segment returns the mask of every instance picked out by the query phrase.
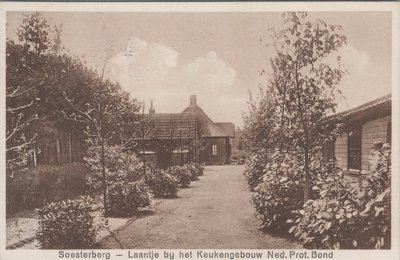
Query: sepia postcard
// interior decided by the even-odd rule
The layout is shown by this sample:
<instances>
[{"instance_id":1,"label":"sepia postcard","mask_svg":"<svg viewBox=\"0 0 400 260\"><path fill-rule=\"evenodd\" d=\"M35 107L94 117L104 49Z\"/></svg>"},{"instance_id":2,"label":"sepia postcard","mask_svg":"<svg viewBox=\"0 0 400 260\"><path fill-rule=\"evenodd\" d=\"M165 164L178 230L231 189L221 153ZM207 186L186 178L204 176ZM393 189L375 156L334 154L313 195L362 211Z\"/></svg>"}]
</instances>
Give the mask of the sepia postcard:
<instances>
[{"instance_id":1,"label":"sepia postcard","mask_svg":"<svg viewBox=\"0 0 400 260\"><path fill-rule=\"evenodd\" d=\"M271 2L167 3L65 3L1 2L0 7L0 54L2 154L1 159L0 259L203 259L400 259L399 182L399 56L400 8L399 3L348 2L308 2L286 3Z\"/></svg>"}]
</instances>

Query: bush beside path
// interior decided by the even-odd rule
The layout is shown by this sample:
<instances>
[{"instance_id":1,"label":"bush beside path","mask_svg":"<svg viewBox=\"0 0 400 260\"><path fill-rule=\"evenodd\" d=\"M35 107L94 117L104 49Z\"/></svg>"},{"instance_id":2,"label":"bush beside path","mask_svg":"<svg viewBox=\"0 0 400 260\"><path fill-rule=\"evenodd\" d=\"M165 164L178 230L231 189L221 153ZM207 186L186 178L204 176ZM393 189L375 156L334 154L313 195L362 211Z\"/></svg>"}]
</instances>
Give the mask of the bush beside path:
<instances>
[{"instance_id":1,"label":"bush beside path","mask_svg":"<svg viewBox=\"0 0 400 260\"><path fill-rule=\"evenodd\" d=\"M230 165L223 166L205 166L204 176L200 176L200 181L192 182L189 188L180 190L177 197L168 199L158 198L153 200L150 206L143 210L141 214L132 217L120 218L109 218L108 227L100 232L95 240L99 242L96 247L113 249L132 248L191 248L230 249L239 248L254 249L301 248L301 245L292 242L284 238L272 236L260 231L260 225L254 216L254 211L250 203L251 192L247 188L245 180L242 174L244 166ZM40 245L35 238L35 233L38 227L33 210L28 210L11 216L7 220L7 248L39 249ZM101 215L101 210L97 210L94 223L99 224L105 222ZM100 199L95 204L101 204Z\"/></svg>"},{"instance_id":2,"label":"bush beside path","mask_svg":"<svg viewBox=\"0 0 400 260\"><path fill-rule=\"evenodd\" d=\"M244 177L242 176L243 166L226 165L224 166L206 166L204 173L199 182L195 182L187 189L180 190L177 199L168 199L153 203L154 210L152 214L129 222L122 228L113 233L113 237L109 236L100 241L100 247L105 248L187 248L233 249L238 248L254 249L261 248L284 248L302 248L299 244L293 243L284 238L279 238L263 233L259 228L259 224L254 217L254 211L249 201L252 194L247 189Z\"/></svg>"},{"instance_id":3,"label":"bush beside path","mask_svg":"<svg viewBox=\"0 0 400 260\"><path fill-rule=\"evenodd\" d=\"M6 249L40 249L40 245L36 239L35 235L38 228L38 221L33 210L26 210L14 214L8 217L6 221L7 238L6 243ZM114 231L121 229L130 221L135 221L141 215L128 218L108 218L108 225L97 234L96 240L100 241L106 237L111 236ZM101 210L98 210L95 214L94 220L95 224L104 224L104 219ZM160 203L163 199L153 199L152 205L156 205ZM154 209L151 205L146 211L147 213ZM100 208L100 203L96 206Z\"/></svg>"}]
</instances>

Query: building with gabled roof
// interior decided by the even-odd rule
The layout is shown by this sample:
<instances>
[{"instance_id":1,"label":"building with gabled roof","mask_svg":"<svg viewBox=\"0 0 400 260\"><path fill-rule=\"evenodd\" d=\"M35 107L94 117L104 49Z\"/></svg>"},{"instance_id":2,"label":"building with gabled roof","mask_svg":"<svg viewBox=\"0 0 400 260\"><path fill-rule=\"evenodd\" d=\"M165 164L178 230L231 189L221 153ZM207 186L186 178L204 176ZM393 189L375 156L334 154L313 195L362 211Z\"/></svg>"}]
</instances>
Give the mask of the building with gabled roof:
<instances>
[{"instance_id":1,"label":"building with gabled roof","mask_svg":"<svg viewBox=\"0 0 400 260\"><path fill-rule=\"evenodd\" d=\"M336 161L338 166L347 173L356 174L365 174L369 173L372 163L371 150L374 142L386 142L391 143L391 94L389 94L348 110L342 112L332 116L327 117L322 121L334 124L339 122L344 123L344 131L338 136L334 142L326 144L323 148L323 157L328 160L332 159Z\"/></svg>"},{"instance_id":2,"label":"building with gabled roof","mask_svg":"<svg viewBox=\"0 0 400 260\"><path fill-rule=\"evenodd\" d=\"M156 113L155 109L152 101L148 114L143 115L149 126L146 131L152 134L148 135L136 139L139 143L137 151L145 160L156 166L164 167L174 164L183 164L190 161L208 164L229 164L231 153L231 146L232 140L235 136L235 127L233 123L227 122L216 123L197 105L197 96L193 95L190 98L190 103L188 107L184 109L182 113Z\"/></svg>"}]
</instances>

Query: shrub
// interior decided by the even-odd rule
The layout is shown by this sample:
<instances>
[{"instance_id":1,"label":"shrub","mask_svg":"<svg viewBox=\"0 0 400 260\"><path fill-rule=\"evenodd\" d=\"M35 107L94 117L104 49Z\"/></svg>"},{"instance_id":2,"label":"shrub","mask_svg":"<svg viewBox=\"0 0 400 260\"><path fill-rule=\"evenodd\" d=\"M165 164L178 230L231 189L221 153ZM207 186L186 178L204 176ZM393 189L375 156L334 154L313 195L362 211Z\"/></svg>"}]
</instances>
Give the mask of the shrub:
<instances>
[{"instance_id":1,"label":"shrub","mask_svg":"<svg viewBox=\"0 0 400 260\"><path fill-rule=\"evenodd\" d=\"M77 196L87 194L89 190L85 180L88 170L82 163L70 163L72 164L58 165L41 165L35 168L30 168L24 171L16 172L13 179L8 178L7 183L7 214L20 210L31 209L31 208L40 207L49 202L59 200L71 199Z\"/></svg>"},{"instance_id":2,"label":"shrub","mask_svg":"<svg viewBox=\"0 0 400 260\"><path fill-rule=\"evenodd\" d=\"M190 185L192 177L192 175L188 169L189 168L187 168L183 166L172 166L167 169L167 173L168 173L177 178L181 187L187 187Z\"/></svg>"},{"instance_id":3,"label":"shrub","mask_svg":"<svg viewBox=\"0 0 400 260\"><path fill-rule=\"evenodd\" d=\"M382 248L387 249L391 248L391 147L389 143L375 142L372 151L372 155L374 159L374 165L371 167L372 173L366 181L365 187L357 194L364 206L361 215L366 224L362 232L362 236L369 238L365 243L365 247L378 249Z\"/></svg>"},{"instance_id":4,"label":"shrub","mask_svg":"<svg viewBox=\"0 0 400 260\"><path fill-rule=\"evenodd\" d=\"M105 162L107 195L107 209L110 216L128 216L136 213L139 209L150 205L151 199L150 189L145 182L145 177L143 169L144 165L135 155L133 152L127 151L121 146L108 146L105 150ZM84 159L90 167L92 171L87 180L92 189L91 192L95 193L102 190L102 180L103 176L102 171L100 147L91 147L88 152L88 156ZM150 171L150 168L146 167L146 171Z\"/></svg>"},{"instance_id":5,"label":"shrub","mask_svg":"<svg viewBox=\"0 0 400 260\"><path fill-rule=\"evenodd\" d=\"M145 207L149 206L151 203L151 197L150 188L142 181L138 181L136 182L113 182L109 185L108 192L108 199L107 203L108 211L110 216L118 217L122 217L129 216L138 212L139 209Z\"/></svg>"},{"instance_id":6,"label":"shrub","mask_svg":"<svg viewBox=\"0 0 400 260\"><path fill-rule=\"evenodd\" d=\"M186 171L190 173L190 181L198 181L199 179L198 175L197 174L197 169L195 168L190 164L186 164L181 167Z\"/></svg>"},{"instance_id":7,"label":"shrub","mask_svg":"<svg viewBox=\"0 0 400 260\"><path fill-rule=\"evenodd\" d=\"M321 167L323 171L319 179L312 188L315 191L319 192L319 199L311 200L304 204L304 208L299 210L295 211L298 215L294 221L290 219L286 222L290 224L295 222L294 226L289 229L289 233L293 233L295 237L302 241L305 248L317 248L332 249L340 246L340 242L342 248L348 248L352 247L353 237L358 219L359 215L359 209L352 199L352 185L342 179L343 175L333 164L327 164L327 167Z\"/></svg>"},{"instance_id":8,"label":"shrub","mask_svg":"<svg viewBox=\"0 0 400 260\"><path fill-rule=\"evenodd\" d=\"M199 176L203 176L204 174L204 165L199 163L191 163L197 170L197 175Z\"/></svg>"},{"instance_id":9,"label":"shrub","mask_svg":"<svg viewBox=\"0 0 400 260\"><path fill-rule=\"evenodd\" d=\"M266 158L265 152L261 152L259 153L253 153L246 162L245 167L244 175L248 185L251 191L254 191L257 186L262 182L262 178L265 173L267 172L266 163L265 157Z\"/></svg>"},{"instance_id":10,"label":"shrub","mask_svg":"<svg viewBox=\"0 0 400 260\"><path fill-rule=\"evenodd\" d=\"M256 215L261 221L264 229L277 232L286 231L288 227L287 218L289 218L294 210L299 209L303 203L303 192L304 188L303 179L303 172L301 166L299 157L292 153L288 152L283 153L275 152L269 157L269 161L263 170L264 174L262 178L262 182L259 186L255 188L256 194L252 196L252 203L254 206L256 211Z\"/></svg>"},{"instance_id":11,"label":"shrub","mask_svg":"<svg viewBox=\"0 0 400 260\"><path fill-rule=\"evenodd\" d=\"M176 197L177 193L179 189L179 180L175 177L167 173L163 170L159 169L151 171L150 171L148 175L147 176L147 183L155 197L169 198Z\"/></svg>"},{"instance_id":12,"label":"shrub","mask_svg":"<svg viewBox=\"0 0 400 260\"><path fill-rule=\"evenodd\" d=\"M80 171L76 172L72 172L73 169L65 171L66 172L60 171L58 176L56 185L55 190L56 188L56 197L55 195L56 200L68 199L72 199L78 195L87 195L89 191L89 188L86 182L86 176L89 170L85 166L81 164L84 172ZM54 201L54 196L53 199Z\"/></svg>"},{"instance_id":13,"label":"shrub","mask_svg":"<svg viewBox=\"0 0 400 260\"><path fill-rule=\"evenodd\" d=\"M36 233L36 237L42 249L80 249L91 248L95 243L96 235L100 227L94 224L93 210L91 200L87 199L81 200L71 200L48 203L42 209L37 209L36 212L38 218L39 228Z\"/></svg>"},{"instance_id":14,"label":"shrub","mask_svg":"<svg viewBox=\"0 0 400 260\"><path fill-rule=\"evenodd\" d=\"M143 179L143 165L133 152L126 151L120 146L107 146L105 149L105 158L106 177L107 183L133 181L137 181ZM96 192L101 190L102 184L102 171L100 147L91 147L88 151L88 155L84 159L92 171L88 174L87 181L91 188L91 192Z\"/></svg>"},{"instance_id":15,"label":"shrub","mask_svg":"<svg viewBox=\"0 0 400 260\"><path fill-rule=\"evenodd\" d=\"M369 249L390 248L391 243L390 236L390 212L391 206L390 202L391 186L390 145L381 143L375 143L372 152L375 158L375 164L372 168L372 173L361 185L357 183L352 183L342 178L342 174L333 166L328 166L326 173L319 176L319 180L313 188L320 193L316 200L310 200L304 205L304 209L297 211L298 216L296 220L288 220L288 223L294 223L289 232L294 234L297 238L301 240L306 248L339 249L347 249L352 248Z\"/></svg>"},{"instance_id":16,"label":"shrub","mask_svg":"<svg viewBox=\"0 0 400 260\"><path fill-rule=\"evenodd\" d=\"M195 181L199 180L199 176L203 175L203 171L204 169L202 165L197 163L187 163L189 164L185 164L183 167L186 171L190 172L191 176L191 181Z\"/></svg>"},{"instance_id":17,"label":"shrub","mask_svg":"<svg viewBox=\"0 0 400 260\"><path fill-rule=\"evenodd\" d=\"M204 174L204 165L200 163L193 162L191 163L190 164L197 169L197 175L199 176L203 176Z\"/></svg>"}]
</instances>

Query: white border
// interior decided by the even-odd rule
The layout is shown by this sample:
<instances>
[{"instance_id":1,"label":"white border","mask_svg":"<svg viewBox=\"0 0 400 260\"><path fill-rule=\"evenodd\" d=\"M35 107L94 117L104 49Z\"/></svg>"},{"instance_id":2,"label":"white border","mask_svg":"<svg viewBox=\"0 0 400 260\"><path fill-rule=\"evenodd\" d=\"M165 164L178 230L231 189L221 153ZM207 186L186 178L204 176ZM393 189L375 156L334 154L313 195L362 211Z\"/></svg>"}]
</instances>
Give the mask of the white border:
<instances>
[{"instance_id":1,"label":"white border","mask_svg":"<svg viewBox=\"0 0 400 260\"><path fill-rule=\"evenodd\" d=\"M400 259L400 253L399 249L400 241L399 237L400 225L399 211L400 207L400 179L399 172L400 166L399 162L400 156L399 143L400 105L399 100L400 94L399 83L400 67L399 42L400 24L399 16L400 10L400 3L354 2L301 2L267 3L251 2L243 3L129 3L58 3L0 2L0 81L2 86L0 90L0 101L1 109L0 118L1 136L5 136L5 37L6 12L11 11L81 12L273 12L294 11L323 12L349 12L388 11L392 12L392 128L393 169L392 181L393 185L392 194L392 250L339 250L334 252L334 259ZM0 155L0 167L2 175L0 179L0 196L2 200L0 211L0 260L19 259L58 259L58 250L5 250L6 239L5 234L5 152ZM96 250L115 254L122 251L126 255L127 250ZM0 144L0 150L5 151L5 142L3 138ZM127 257L119 258L114 257L110 259L127 259ZM158 251L162 253L163 249ZM179 250L170 250L177 252Z\"/></svg>"}]
</instances>

